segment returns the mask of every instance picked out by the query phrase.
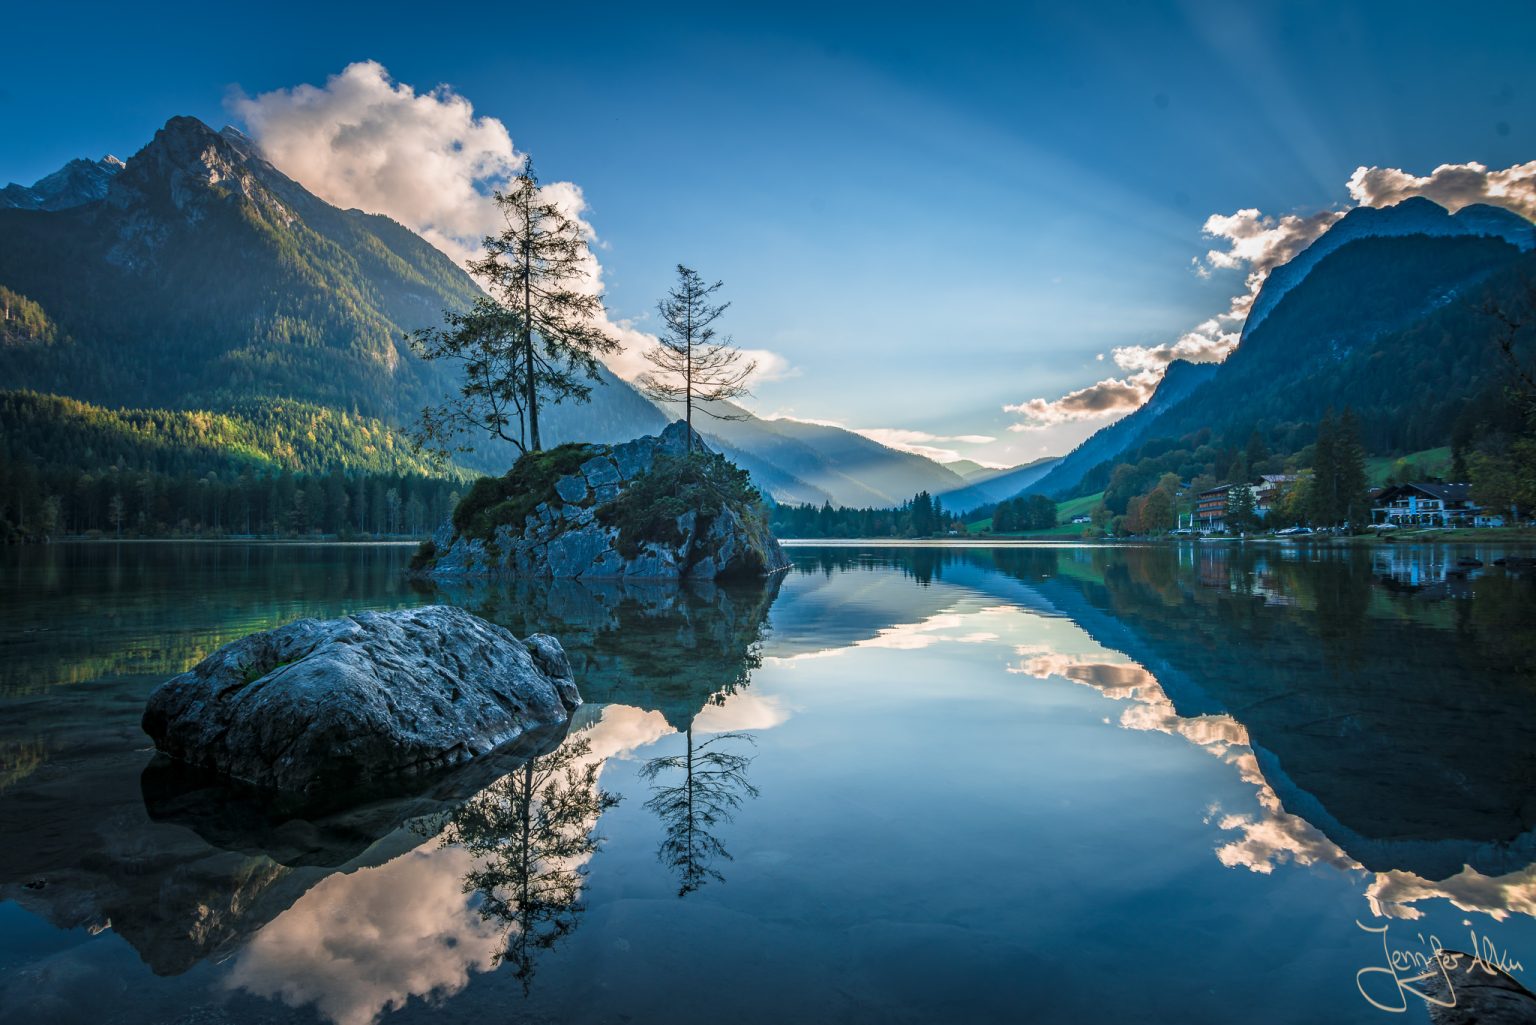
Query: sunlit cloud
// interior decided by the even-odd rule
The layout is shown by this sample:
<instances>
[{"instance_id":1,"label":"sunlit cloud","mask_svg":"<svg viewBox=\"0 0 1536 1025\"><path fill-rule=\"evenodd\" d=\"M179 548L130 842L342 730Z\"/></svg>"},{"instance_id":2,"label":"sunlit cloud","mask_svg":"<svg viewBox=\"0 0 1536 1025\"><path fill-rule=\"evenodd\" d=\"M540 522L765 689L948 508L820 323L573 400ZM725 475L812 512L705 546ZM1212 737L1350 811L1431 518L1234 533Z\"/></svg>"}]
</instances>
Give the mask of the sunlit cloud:
<instances>
[{"instance_id":1,"label":"sunlit cloud","mask_svg":"<svg viewBox=\"0 0 1536 1025\"><path fill-rule=\"evenodd\" d=\"M838 420L804 418L780 410L765 416L769 420L787 420L848 430L892 449L922 456L940 463L952 462L966 457L960 451L943 446L946 444L985 445L997 440L994 436L977 434L941 435L915 429L875 427L854 427Z\"/></svg>"},{"instance_id":2,"label":"sunlit cloud","mask_svg":"<svg viewBox=\"0 0 1536 1025\"><path fill-rule=\"evenodd\" d=\"M1136 409L1151 397L1168 364L1179 359L1197 363L1223 361L1238 344L1243 324L1269 274L1299 254L1348 212L1348 208L1328 209L1306 214L1267 215L1254 207L1212 216L1203 223L1202 234L1217 243L1191 263L1195 274L1209 279L1217 271L1243 272L1243 289L1232 297L1225 310L1203 321L1169 343L1117 347L1110 354L1116 366L1129 373L1125 377L1104 379L1054 400L1038 398L1003 407L1025 418L1009 428L1018 431L1040 430L1071 421L1117 417ZM1528 218L1536 218L1536 160L1497 171L1478 163L1444 164L1422 177L1394 168L1358 167L1346 185L1356 207L1384 207L1418 196L1429 198L1453 212L1471 204L1484 203L1507 208Z\"/></svg>"},{"instance_id":3,"label":"sunlit cloud","mask_svg":"<svg viewBox=\"0 0 1536 1025\"><path fill-rule=\"evenodd\" d=\"M360 61L327 78L323 86L304 84L251 96L236 90L226 103L271 163L331 205L387 215L416 232L462 266L481 252L481 239L506 227L492 197L528 166L529 156L516 148L507 126L496 117L477 115L471 102L445 84L423 92L396 80L378 61ZM603 271L595 253L605 247L589 219L589 205L578 183L551 180L541 185L541 195L579 225L593 247L582 279L573 286L594 295L603 291ZM608 363L617 375L631 381L651 367L642 354L657 343L655 336L624 320L612 320L605 311L600 321L626 348ZM758 363L748 387L793 376L796 370L778 353L748 347L743 358Z\"/></svg>"},{"instance_id":4,"label":"sunlit cloud","mask_svg":"<svg viewBox=\"0 0 1536 1025\"><path fill-rule=\"evenodd\" d=\"M1037 398L1003 407L1004 411L1022 415L1025 419L1008 427L1013 432L1042 430L1065 423L1121 416L1143 404L1150 396L1161 376L1159 371L1143 371L1124 378L1108 378L1072 392L1056 400Z\"/></svg>"},{"instance_id":5,"label":"sunlit cloud","mask_svg":"<svg viewBox=\"0 0 1536 1025\"><path fill-rule=\"evenodd\" d=\"M1017 610L1005 606L974 611L942 611L917 622L896 624L881 628L872 636L836 647L782 656L768 656L764 662L786 664L838 656L861 649L879 649L901 651L920 651L942 643L977 644L995 642L1008 627L1009 620L1022 614Z\"/></svg>"},{"instance_id":6,"label":"sunlit cloud","mask_svg":"<svg viewBox=\"0 0 1536 1025\"><path fill-rule=\"evenodd\" d=\"M505 942L505 925L483 919L461 887L474 862L467 850L432 840L384 864L329 876L310 889L294 905L259 931L239 954L224 985L298 1007L312 1005L320 1016L338 1025L372 1025L387 1012L405 1007L413 998L436 1001L463 990L472 974L491 971ZM580 764L605 765L610 759L630 759L636 751L674 732L660 712L623 705L604 705L597 719L578 732L589 748ZM738 695L715 707L714 729L766 729L783 722L789 715L775 700L754 696L752 701L738 702ZM573 869L589 860L584 857L561 864Z\"/></svg>"},{"instance_id":7,"label":"sunlit cloud","mask_svg":"<svg viewBox=\"0 0 1536 1025\"><path fill-rule=\"evenodd\" d=\"M1134 662L1109 661L1105 655L1071 655L1044 646L1026 645L1015 648L1021 661L1009 671L1040 679L1061 678L1089 686L1112 700L1128 702L1117 721L1120 728L1160 732L1184 738L1233 767L1244 782L1254 786L1257 812L1229 812L1216 803L1207 809L1206 820L1230 836L1215 848L1216 859L1223 865L1269 876L1285 864L1328 867L1367 878L1364 895L1373 916L1412 920L1424 915L1414 904L1444 899L1460 910L1480 912L1501 920L1514 913L1536 917L1536 865L1502 876L1485 876L1469 866L1445 880L1433 881L1403 870L1371 872L1312 823L1288 811L1260 767L1245 726L1228 714L1181 717L1154 674Z\"/></svg>"},{"instance_id":8,"label":"sunlit cloud","mask_svg":"<svg viewBox=\"0 0 1536 1025\"><path fill-rule=\"evenodd\" d=\"M590 760L604 762L611 758L626 759L636 750L674 732L660 711L642 709L626 705L611 704L603 706L598 721L583 729L581 735L589 744Z\"/></svg>"},{"instance_id":9,"label":"sunlit cloud","mask_svg":"<svg viewBox=\"0 0 1536 1025\"><path fill-rule=\"evenodd\" d=\"M858 428L854 432L890 448L922 456L938 462L952 462L964 457L958 450L943 447L943 443L957 443L969 445L982 445L996 441L995 437L975 434L940 435L918 430L895 428Z\"/></svg>"},{"instance_id":10,"label":"sunlit cloud","mask_svg":"<svg viewBox=\"0 0 1536 1025\"><path fill-rule=\"evenodd\" d=\"M1444 898L1461 910L1485 913L1500 921L1515 913L1536 917L1536 864L1524 869L1501 876L1487 876L1468 866L1447 880L1432 882L1410 872L1395 870L1376 874L1366 892L1373 911L1378 916L1411 919L1421 918L1423 913L1412 905L1424 901Z\"/></svg>"},{"instance_id":11,"label":"sunlit cloud","mask_svg":"<svg viewBox=\"0 0 1536 1025\"><path fill-rule=\"evenodd\" d=\"M527 165L527 156L516 149L505 125L494 117L476 116L471 103L444 84L424 93L392 79L381 63L366 61L350 64L320 87L305 84L250 96L237 91L227 104L273 164L320 197L336 206L387 214L413 229L460 262L478 252L480 238L502 227L489 193L504 187ZM572 185L562 196L567 203L580 196Z\"/></svg>"},{"instance_id":12,"label":"sunlit cloud","mask_svg":"<svg viewBox=\"0 0 1536 1025\"><path fill-rule=\"evenodd\" d=\"M1437 167L1427 176L1416 176L1395 168L1358 167L1348 182L1350 195L1359 205L1376 207L1392 205L1410 197L1425 197L1454 212L1468 205L1482 203L1506 208L1531 219L1536 219L1536 160L1501 170L1490 170L1482 163L1444 164Z\"/></svg>"},{"instance_id":13,"label":"sunlit cloud","mask_svg":"<svg viewBox=\"0 0 1536 1025\"><path fill-rule=\"evenodd\" d=\"M637 382L643 375L656 372L656 368L645 355L660 346L656 335L636 327L634 321L621 319L608 321L609 329L619 340L623 348L618 354L605 358L605 363L617 376L632 383ZM756 366L744 383L751 389L763 384L784 380L800 376L801 371L780 354L764 349L740 347L742 366L751 363Z\"/></svg>"}]
</instances>

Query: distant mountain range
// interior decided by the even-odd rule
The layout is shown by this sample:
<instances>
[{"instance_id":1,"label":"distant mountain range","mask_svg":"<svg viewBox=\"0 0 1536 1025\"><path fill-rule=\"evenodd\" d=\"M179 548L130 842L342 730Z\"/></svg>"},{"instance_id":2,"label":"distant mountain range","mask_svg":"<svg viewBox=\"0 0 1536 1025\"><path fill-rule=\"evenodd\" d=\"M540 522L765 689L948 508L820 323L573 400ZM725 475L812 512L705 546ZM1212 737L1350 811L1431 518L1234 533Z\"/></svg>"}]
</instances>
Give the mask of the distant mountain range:
<instances>
[{"instance_id":1,"label":"distant mountain range","mask_svg":"<svg viewBox=\"0 0 1536 1025\"><path fill-rule=\"evenodd\" d=\"M0 192L0 380L7 386L66 396L114 408L252 412L251 403L294 401L400 426L457 387L447 368L422 361L403 342L407 331L440 323L442 310L465 308L478 292L472 279L441 252L391 218L328 205L263 158L253 142L231 127L217 133L193 117L175 117L128 162L76 160L31 186L12 185ZM838 428L748 416L744 421L696 421L778 501L892 507L925 490L939 495L965 489L967 480L939 464ZM616 376L607 373L591 404L550 406L540 411L546 444L575 440L611 442L656 432L672 417ZM465 463L489 471L503 470L516 456L509 445L481 443Z\"/></svg>"},{"instance_id":2,"label":"distant mountain range","mask_svg":"<svg viewBox=\"0 0 1536 1025\"><path fill-rule=\"evenodd\" d=\"M0 209L11 208L34 210L59 210L81 205L105 198L109 182L126 166L117 157L109 155L98 161L79 159L72 160L59 170L42 178L29 187L13 183L0 190Z\"/></svg>"},{"instance_id":3,"label":"distant mountain range","mask_svg":"<svg viewBox=\"0 0 1536 1025\"><path fill-rule=\"evenodd\" d=\"M1498 386L1503 367L1493 339L1498 324L1482 311L1489 299L1519 310L1536 278L1536 226L1514 212L1486 205L1469 206L1453 215L1428 199L1414 198L1384 209L1358 208L1343 217L1309 247L1268 277L1246 321L1238 347L1220 364L1173 363L1149 402L1127 417L1096 432L1029 489L1061 497L1100 490L1115 460L1204 429L1231 438L1256 428L1273 433L1317 421L1327 409L1351 407L1360 419L1364 441L1375 452L1407 451L1443 445L1465 407Z\"/></svg>"},{"instance_id":4,"label":"distant mountain range","mask_svg":"<svg viewBox=\"0 0 1536 1025\"><path fill-rule=\"evenodd\" d=\"M733 403L719 402L695 406L694 426L712 444L744 468L780 502L841 505L852 507L893 507L911 499L917 492L948 493L965 488L966 482L958 473L922 456L893 449L844 428L789 419L759 419ZM671 415L682 416L681 408L669 407Z\"/></svg>"},{"instance_id":5,"label":"distant mountain range","mask_svg":"<svg viewBox=\"0 0 1536 1025\"><path fill-rule=\"evenodd\" d=\"M980 472L973 472L966 477L967 485L961 489L944 492L939 495L946 507L956 511L969 511L1012 498L1031 489L1060 463L1062 457L1046 457L1014 467L998 469L983 468Z\"/></svg>"}]
</instances>

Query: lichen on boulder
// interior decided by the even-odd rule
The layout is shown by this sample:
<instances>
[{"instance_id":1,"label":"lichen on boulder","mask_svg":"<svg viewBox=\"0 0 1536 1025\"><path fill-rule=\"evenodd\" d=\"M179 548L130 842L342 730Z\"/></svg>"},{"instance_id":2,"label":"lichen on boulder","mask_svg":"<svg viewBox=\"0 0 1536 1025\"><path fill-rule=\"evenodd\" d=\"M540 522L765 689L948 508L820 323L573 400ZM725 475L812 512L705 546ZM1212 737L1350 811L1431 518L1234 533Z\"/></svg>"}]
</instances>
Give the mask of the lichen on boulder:
<instances>
[{"instance_id":1,"label":"lichen on boulder","mask_svg":"<svg viewBox=\"0 0 1536 1025\"><path fill-rule=\"evenodd\" d=\"M766 508L746 474L709 447L680 420L660 433L616 445L568 445L523 456L506 476L478 480L433 539L424 543L411 571L435 578L487 576L606 579L712 579L765 576L788 568L788 561L768 525Z\"/></svg>"},{"instance_id":2,"label":"lichen on boulder","mask_svg":"<svg viewBox=\"0 0 1536 1025\"><path fill-rule=\"evenodd\" d=\"M188 764L259 786L298 793L351 788L467 762L535 730L564 726L581 701L566 654L556 639L538 633L520 641L505 629L453 606L439 605L392 612L365 612L335 620L303 619L235 641L159 687L150 698L141 724L159 751Z\"/></svg>"}]
</instances>

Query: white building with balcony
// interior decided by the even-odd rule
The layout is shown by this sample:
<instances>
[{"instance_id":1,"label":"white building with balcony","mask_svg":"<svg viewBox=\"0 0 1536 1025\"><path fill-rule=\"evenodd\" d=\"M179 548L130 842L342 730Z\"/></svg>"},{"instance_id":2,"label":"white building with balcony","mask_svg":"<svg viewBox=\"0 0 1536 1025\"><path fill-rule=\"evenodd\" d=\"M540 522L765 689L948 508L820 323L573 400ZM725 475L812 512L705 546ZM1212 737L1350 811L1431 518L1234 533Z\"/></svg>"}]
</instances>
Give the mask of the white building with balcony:
<instances>
[{"instance_id":1,"label":"white building with balcony","mask_svg":"<svg viewBox=\"0 0 1536 1025\"><path fill-rule=\"evenodd\" d=\"M1482 510L1471 501L1470 484L1411 483L1389 486L1376 497L1372 511L1373 523L1401 526L1471 526L1476 523Z\"/></svg>"}]
</instances>

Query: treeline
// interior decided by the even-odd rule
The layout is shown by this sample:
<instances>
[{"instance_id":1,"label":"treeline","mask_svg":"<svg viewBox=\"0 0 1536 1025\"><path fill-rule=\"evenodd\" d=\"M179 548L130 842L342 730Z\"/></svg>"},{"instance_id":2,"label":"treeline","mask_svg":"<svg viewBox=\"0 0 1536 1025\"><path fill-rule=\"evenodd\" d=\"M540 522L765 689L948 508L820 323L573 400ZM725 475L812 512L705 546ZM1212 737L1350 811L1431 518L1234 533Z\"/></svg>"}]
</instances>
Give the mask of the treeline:
<instances>
[{"instance_id":1,"label":"treeline","mask_svg":"<svg viewBox=\"0 0 1536 1025\"><path fill-rule=\"evenodd\" d=\"M993 533L1015 533L1049 529L1057 525L1057 507L1054 501L1039 495L1025 495L999 503L993 511L991 529Z\"/></svg>"},{"instance_id":2,"label":"treeline","mask_svg":"<svg viewBox=\"0 0 1536 1025\"><path fill-rule=\"evenodd\" d=\"M864 508L834 507L828 502L819 507L809 504L776 506L771 512L771 527L779 537L803 538L919 538L964 531L964 527L950 511L945 510L940 500L923 490L898 508Z\"/></svg>"},{"instance_id":3,"label":"treeline","mask_svg":"<svg viewBox=\"0 0 1536 1025\"><path fill-rule=\"evenodd\" d=\"M1223 484L1231 485L1223 510L1228 532L1248 533L1261 525L1270 528L1298 525L1333 526L1348 524L1358 529L1371 521L1364 450L1356 417L1348 408L1338 417L1330 410L1310 432L1316 439L1299 454L1288 458L1273 457L1256 431L1242 450L1215 454L1227 466L1223 476L1207 471L1188 479L1187 502L1191 511L1200 493ZM1179 515L1179 499L1185 484L1176 472L1163 472L1147 490L1124 500L1123 512L1115 511L1134 472L1125 466L1116 468L1114 493L1106 489L1104 500L1093 512L1093 525L1114 534L1157 534L1176 528ZM1296 478L1280 485L1267 510L1261 517L1252 482L1265 474Z\"/></svg>"},{"instance_id":4,"label":"treeline","mask_svg":"<svg viewBox=\"0 0 1536 1025\"><path fill-rule=\"evenodd\" d=\"M0 431L13 458L44 465L60 464L82 469L121 465L175 475L232 468L275 472L284 466L293 472L310 474L336 467L347 473L376 473L427 476L445 475L429 458L415 451L404 434L381 421L289 399L253 399L236 403L229 412L147 409L109 409L68 398L29 391L0 391ZM468 474L454 466L446 473L464 480Z\"/></svg>"},{"instance_id":5,"label":"treeline","mask_svg":"<svg viewBox=\"0 0 1536 1025\"><path fill-rule=\"evenodd\" d=\"M462 485L455 481L397 474L345 474L337 468L326 474L295 475L287 470L260 472L232 469L179 475L114 466L94 470L42 469L14 460L0 447L0 539L8 542L45 540L64 536L149 537L217 537L234 536L299 537L325 534L347 539L390 535L425 536L451 513Z\"/></svg>"},{"instance_id":6,"label":"treeline","mask_svg":"<svg viewBox=\"0 0 1536 1025\"><path fill-rule=\"evenodd\" d=\"M320 533L339 536L424 535L448 515L466 483L462 471L433 474L430 462L413 452L394 431L377 421L289 401L252 403L236 414L155 410L109 410L68 399L27 392L0 392L0 540L15 541L97 533L115 537L217 536L305 536Z\"/></svg>"},{"instance_id":7,"label":"treeline","mask_svg":"<svg viewBox=\"0 0 1536 1025\"><path fill-rule=\"evenodd\" d=\"M1316 439L1299 455L1284 459L1270 455L1256 432L1241 451L1217 455L1228 467L1223 478L1207 471L1188 480L1187 489L1176 472L1164 472L1145 492L1124 499L1123 513L1115 510L1136 470L1126 466L1117 467L1113 485L1093 512L1093 526L1112 534L1159 534L1176 528L1180 514L1179 497L1184 494L1191 512L1201 493L1223 484L1230 485L1222 514L1228 532L1249 533L1262 525L1269 529L1299 525L1334 527L1347 524L1358 531L1371 521L1364 450L1356 417L1348 408L1340 416L1328 411L1312 432ZM1252 482L1265 474L1295 478L1279 483L1262 516Z\"/></svg>"},{"instance_id":8,"label":"treeline","mask_svg":"<svg viewBox=\"0 0 1536 1025\"><path fill-rule=\"evenodd\" d=\"M1249 344L1229 360L1222 389L1205 388L1198 404L1185 403L1156 425L1161 434L1090 470L1076 490L1084 494L1102 490L1108 517L1129 515L1133 498L1147 495L1170 473L1196 490L1266 474L1302 473L1329 457L1319 451L1322 410L1349 407L1354 410L1353 443L1370 453L1406 452L1450 444L1453 458L1449 479L1472 484L1474 501L1501 509L1536 496L1527 413L1532 346L1536 341L1536 255L1495 259L1499 268L1473 292L1404 328L1383 322L1379 332L1336 353ZM1419 252L1407 239L1387 247L1411 263L1395 263L1392 278L1379 281L1379 265L1364 254L1341 251L1329 257L1340 276L1313 275L1253 334L1256 343L1285 328L1294 339L1331 339L1338 333L1340 313L1361 305L1352 294L1368 288L1403 291L1407 277L1435 278L1445 274L1448 249ZM1329 523L1351 518L1336 508L1322 511L1293 503L1287 514ZM1456 247L1455 258L1477 267L1485 241ZM1328 373L1297 379L1297 369L1327 357ZM1388 295L1373 308L1396 310ZM1396 477L1417 475L1406 465ZM1305 288L1309 301L1294 301Z\"/></svg>"}]
</instances>

